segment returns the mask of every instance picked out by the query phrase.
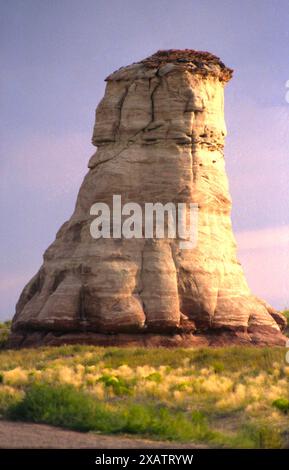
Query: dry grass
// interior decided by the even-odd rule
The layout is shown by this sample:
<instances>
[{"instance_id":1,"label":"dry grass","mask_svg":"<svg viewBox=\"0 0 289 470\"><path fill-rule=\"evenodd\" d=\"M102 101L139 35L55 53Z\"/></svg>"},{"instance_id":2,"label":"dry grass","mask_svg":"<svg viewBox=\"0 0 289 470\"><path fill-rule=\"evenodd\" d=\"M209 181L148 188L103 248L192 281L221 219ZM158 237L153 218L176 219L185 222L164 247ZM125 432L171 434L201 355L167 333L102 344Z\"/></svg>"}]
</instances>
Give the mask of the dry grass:
<instances>
[{"instance_id":1,"label":"dry grass","mask_svg":"<svg viewBox=\"0 0 289 470\"><path fill-rule=\"evenodd\" d=\"M241 447L287 447L286 437L289 421L289 414L275 404L289 399L288 381L289 377L289 366L285 361L285 350L281 348L266 348L260 349L235 347L215 349L141 349L99 348L91 346L65 346L57 348L44 348L35 350L5 351L0 352L0 411L3 416L12 415L20 418L51 423L69 427L76 421L79 429L89 429L107 432L122 432L141 433L151 437L185 441L207 442L214 446ZM87 416L76 403L89 402L94 418L76 418L72 415ZM66 401L62 407L61 402L66 393L72 397L73 406ZM46 395L56 402L49 405L40 395ZM58 423L60 405L65 418ZM159 423L155 427L151 423Z\"/></svg>"}]
</instances>

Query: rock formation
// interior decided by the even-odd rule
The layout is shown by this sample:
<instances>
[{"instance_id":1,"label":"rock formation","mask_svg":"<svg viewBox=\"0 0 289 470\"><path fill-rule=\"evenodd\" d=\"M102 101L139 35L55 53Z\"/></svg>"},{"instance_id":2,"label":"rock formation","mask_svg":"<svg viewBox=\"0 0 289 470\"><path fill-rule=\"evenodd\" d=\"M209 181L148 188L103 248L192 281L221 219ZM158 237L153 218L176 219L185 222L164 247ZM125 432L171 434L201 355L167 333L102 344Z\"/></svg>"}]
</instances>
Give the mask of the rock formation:
<instances>
[{"instance_id":1,"label":"rock formation","mask_svg":"<svg viewBox=\"0 0 289 470\"><path fill-rule=\"evenodd\" d=\"M230 219L231 203L223 153L226 130L224 118L224 85L232 77L232 71L211 53L189 50L160 51L143 61L120 69L109 76L104 96L97 109L92 142L98 149L89 161L89 171L81 186L73 215L60 229L53 244L45 252L43 265L24 289L17 304L10 341L11 346L21 346L83 342L98 344L178 345L189 346L201 344L284 344L285 339L281 332L286 323L282 315L250 292L241 266L236 257L236 246ZM179 239L112 238L95 240L90 233L91 216L90 209L95 202L103 202L112 206L112 195L121 195L123 203L136 202L143 206L145 202L198 203L198 245L191 249L180 249Z\"/></svg>"}]
</instances>

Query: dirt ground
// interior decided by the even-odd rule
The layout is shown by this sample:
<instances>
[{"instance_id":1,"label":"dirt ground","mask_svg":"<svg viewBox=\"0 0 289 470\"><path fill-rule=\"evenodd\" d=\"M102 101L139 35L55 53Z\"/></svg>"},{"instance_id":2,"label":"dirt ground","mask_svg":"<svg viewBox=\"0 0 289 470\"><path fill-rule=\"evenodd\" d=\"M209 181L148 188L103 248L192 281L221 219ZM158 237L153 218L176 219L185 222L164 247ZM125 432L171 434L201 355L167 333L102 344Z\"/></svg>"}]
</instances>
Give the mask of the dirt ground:
<instances>
[{"instance_id":1,"label":"dirt ground","mask_svg":"<svg viewBox=\"0 0 289 470\"><path fill-rule=\"evenodd\" d=\"M4 421L0 421L0 448L71 448L118 449L140 448L138 449L155 448L166 449L197 448L204 447L191 444L175 444L171 442L157 441L153 441L149 440L117 435L111 436L94 433L85 433L72 431L41 424Z\"/></svg>"}]
</instances>

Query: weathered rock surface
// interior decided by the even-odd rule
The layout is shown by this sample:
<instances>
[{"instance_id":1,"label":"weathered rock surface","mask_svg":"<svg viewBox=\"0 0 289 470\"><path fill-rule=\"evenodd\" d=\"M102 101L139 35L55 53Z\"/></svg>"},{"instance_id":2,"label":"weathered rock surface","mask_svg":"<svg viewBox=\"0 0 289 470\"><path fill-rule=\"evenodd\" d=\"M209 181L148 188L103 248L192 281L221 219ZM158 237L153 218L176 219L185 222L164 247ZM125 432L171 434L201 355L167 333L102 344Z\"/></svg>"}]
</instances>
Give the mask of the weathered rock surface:
<instances>
[{"instance_id":1,"label":"weathered rock surface","mask_svg":"<svg viewBox=\"0 0 289 470\"><path fill-rule=\"evenodd\" d=\"M187 345L236 343L247 344L284 344L285 340L280 330L287 324L281 314L251 294L241 266L236 257L236 246L230 219L231 203L223 153L226 128L224 117L224 85L233 73L216 57L210 54L188 50L180 51L159 51L148 59L116 71L108 77L105 94L97 109L93 140L97 150L89 162L89 171L81 186L73 216L60 229L53 244L45 252L43 266L24 289L17 304L10 342L11 346L73 342L89 342L95 344ZM112 206L112 195L121 195L123 203L136 202L143 206L147 202L197 203L199 207L198 224L198 242L196 248L181 250L178 239L93 239L90 233L91 216L90 209L95 202L104 202Z\"/></svg>"}]
</instances>

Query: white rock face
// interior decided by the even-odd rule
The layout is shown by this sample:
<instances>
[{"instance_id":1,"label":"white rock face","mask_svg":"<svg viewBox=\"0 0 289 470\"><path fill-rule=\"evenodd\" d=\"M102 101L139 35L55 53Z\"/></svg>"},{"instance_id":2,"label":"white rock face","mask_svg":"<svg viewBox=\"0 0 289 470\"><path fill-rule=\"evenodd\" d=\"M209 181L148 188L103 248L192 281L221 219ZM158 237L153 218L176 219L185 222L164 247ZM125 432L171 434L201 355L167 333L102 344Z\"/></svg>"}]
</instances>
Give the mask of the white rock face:
<instances>
[{"instance_id":1,"label":"white rock face","mask_svg":"<svg viewBox=\"0 0 289 470\"><path fill-rule=\"evenodd\" d=\"M15 344L35 330L43 332L37 343L45 342L45 333L53 331L63 334L70 332L103 333L154 333L171 335L197 332L203 334L227 330L244 332L247 341L261 342L255 339L261 335L265 344L285 342L280 330L285 324L284 318L268 305L251 294L241 266L236 257L236 245L230 220L231 202L224 162L224 142L226 131L224 116L224 85L233 72L213 55L189 50L160 52L137 64L122 68L108 77L105 94L97 109L93 140L97 150L89 162L89 171L80 188L75 210L70 220L61 227L54 242L45 253L43 266L21 293L13 323ZM198 244L194 249L181 250L179 239L93 239L90 234L91 215L90 208L96 202L104 202L112 206L112 195L122 195L122 203L137 202L143 207L146 202L198 203Z\"/></svg>"}]
</instances>

